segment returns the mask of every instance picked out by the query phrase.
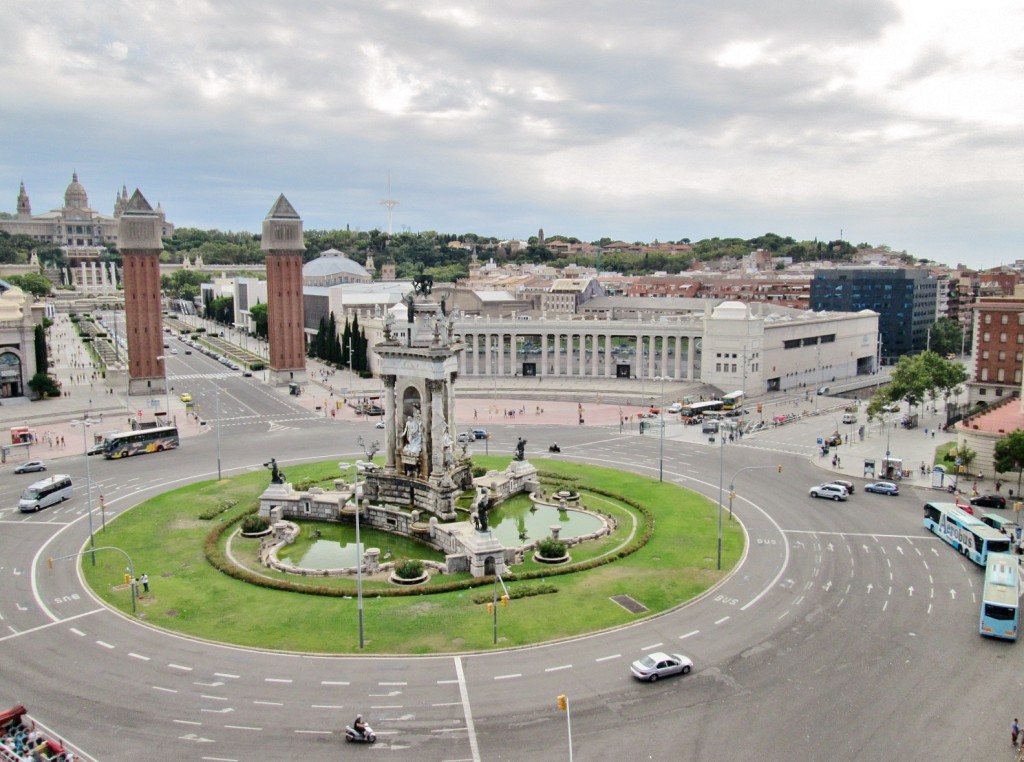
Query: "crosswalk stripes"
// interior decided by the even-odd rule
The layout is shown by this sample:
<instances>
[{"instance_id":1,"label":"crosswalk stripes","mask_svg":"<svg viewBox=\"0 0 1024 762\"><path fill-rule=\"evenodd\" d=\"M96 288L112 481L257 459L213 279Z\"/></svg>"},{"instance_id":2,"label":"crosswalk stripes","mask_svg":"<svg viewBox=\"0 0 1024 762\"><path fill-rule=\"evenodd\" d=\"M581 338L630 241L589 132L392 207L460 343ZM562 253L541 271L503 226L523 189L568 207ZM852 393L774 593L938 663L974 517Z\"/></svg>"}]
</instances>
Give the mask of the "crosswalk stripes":
<instances>
[{"instance_id":1,"label":"crosswalk stripes","mask_svg":"<svg viewBox=\"0 0 1024 762\"><path fill-rule=\"evenodd\" d=\"M292 426L286 426L275 421L271 421L268 428L267 433L270 433L279 431L292 430L296 428Z\"/></svg>"}]
</instances>

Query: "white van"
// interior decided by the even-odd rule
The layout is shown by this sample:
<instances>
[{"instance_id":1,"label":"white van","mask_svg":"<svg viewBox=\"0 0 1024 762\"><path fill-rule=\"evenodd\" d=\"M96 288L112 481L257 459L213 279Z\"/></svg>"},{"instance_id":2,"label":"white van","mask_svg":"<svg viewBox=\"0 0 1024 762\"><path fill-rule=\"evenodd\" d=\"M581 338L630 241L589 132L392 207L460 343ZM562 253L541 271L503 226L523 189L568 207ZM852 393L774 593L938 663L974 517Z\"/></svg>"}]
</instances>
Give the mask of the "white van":
<instances>
[{"instance_id":1,"label":"white van","mask_svg":"<svg viewBox=\"0 0 1024 762\"><path fill-rule=\"evenodd\" d=\"M19 502L19 508L22 513L34 512L65 500L73 496L73 489L71 476L58 474L36 482L29 486L24 492Z\"/></svg>"},{"instance_id":2,"label":"white van","mask_svg":"<svg viewBox=\"0 0 1024 762\"><path fill-rule=\"evenodd\" d=\"M857 422L857 417L855 413L843 413L842 420L843 424L853 424Z\"/></svg>"}]
</instances>

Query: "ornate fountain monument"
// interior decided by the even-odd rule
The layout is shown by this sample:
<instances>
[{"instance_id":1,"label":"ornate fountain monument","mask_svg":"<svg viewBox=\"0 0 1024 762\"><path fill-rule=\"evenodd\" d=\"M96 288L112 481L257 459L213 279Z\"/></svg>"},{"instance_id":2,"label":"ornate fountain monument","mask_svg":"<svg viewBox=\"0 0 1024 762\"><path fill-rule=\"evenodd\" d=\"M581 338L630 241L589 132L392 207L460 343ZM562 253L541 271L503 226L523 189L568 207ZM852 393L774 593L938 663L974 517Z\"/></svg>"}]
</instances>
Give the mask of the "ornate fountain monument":
<instances>
[{"instance_id":1,"label":"ornate fountain monument","mask_svg":"<svg viewBox=\"0 0 1024 762\"><path fill-rule=\"evenodd\" d=\"M444 520L454 520L456 500L463 490L472 486L470 468L465 452L456 453L453 433L456 429L454 389L458 373L459 356L465 347L454 333L455 316L430 298L432 280L421 275L414 282L414 292L406 299L404 324L397 328L393 310L385 320L384 340L372 349L380 358L380 372L384 387L385 430L386 438L384 449L386 460L384 468L367 475L363 496L376 503L430 512Z\"/></svg>"},{"instance_id":2,"label":"ornate fountain monument","mask_svg":"<svg viewBox=\"0 0 1024 762\"><path fill-rule=\"evenodd\" d=\"M444 573L468 572L477 577L503 573L510 564L521 562L525 547L507 547L495 537L488 524L488 510L520 492L539 493L538 473L525 457L526 440L519 438L511 464L503 471L492 471L474 479L465 445L456 450L453 434L456 428L454 391L463 344L454 334L455 316L430 298L431 280L423 275L414 281L415 289L402 306L393 308L385 319L384 340L372 348L381 358L381 375L384 383L385 465L379 468L368 462L362 465L363 483L348 485L344 479L335 480L335 490L295 491L273 461L267 464L272 470L272 482L260 498L260 513L272 520L276 539L267 542L260 558L282 570L306 574L310 570L293 570L275 560L276 548L288 541L288 518L348 522L358 513L363 526L416 538L445 553L445 564L431 564ZM362 562L365 570L382 571L390 565L378 563L378 549L367 549ZM463 521L458 520L457 500L466 490L474 490L474 499ZM348 569L314 571L318 574L350 573ZM611 529L603 525L600 535Z\"/></svg>"}]
</instances>

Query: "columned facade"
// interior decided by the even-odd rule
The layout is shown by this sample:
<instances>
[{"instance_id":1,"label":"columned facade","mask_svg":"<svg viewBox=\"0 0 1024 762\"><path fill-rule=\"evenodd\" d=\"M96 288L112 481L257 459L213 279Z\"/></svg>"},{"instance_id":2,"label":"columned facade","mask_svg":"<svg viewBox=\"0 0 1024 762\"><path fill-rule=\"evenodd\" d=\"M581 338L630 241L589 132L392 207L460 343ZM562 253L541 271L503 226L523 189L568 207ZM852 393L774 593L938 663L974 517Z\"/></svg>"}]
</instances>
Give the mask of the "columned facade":
<instances>
[{"instance_id":1,"label":"columned facade","mask_svg":"<svg viewBox=\"0 0 1024 762\"><path fill-rule=\"evenodd\" d=\"M555 320L524 324L519 321L475 321L455 327L467 349L460 361L460 372L468 376L506 376L586 378L646 378L663 377L678 380L696 380L697 365L690 349L699 340L703 328L699 319L667 323Z\"/></svg>"},{"instance_id":2,"label":"columned facade","mask_svg":"<svg viewBox=\"0 0 1024 762\"><path fill-rule=\"evenodd\" d=\"M282 194L263 222L261 249L266 253L267 285L267 298L270 382L279 385L306 381L303 300L302 254L304 250L303 227L300 217Z\"/></svg>"},{"instance_id":3,"label":"columned facade","mask_svg":"<svg viewBox=\"0 0 1024 762\"><path fill-rule=\"evenodd\" d=\"M161 236L161 220L140 192L136 190L119 219L118 234L118 248L123 257L122 268L128 350L128 395L145 395L153 393L166 393L167 387L163 342L159 260L163 247Z\"/></svg>"}]
</instances>

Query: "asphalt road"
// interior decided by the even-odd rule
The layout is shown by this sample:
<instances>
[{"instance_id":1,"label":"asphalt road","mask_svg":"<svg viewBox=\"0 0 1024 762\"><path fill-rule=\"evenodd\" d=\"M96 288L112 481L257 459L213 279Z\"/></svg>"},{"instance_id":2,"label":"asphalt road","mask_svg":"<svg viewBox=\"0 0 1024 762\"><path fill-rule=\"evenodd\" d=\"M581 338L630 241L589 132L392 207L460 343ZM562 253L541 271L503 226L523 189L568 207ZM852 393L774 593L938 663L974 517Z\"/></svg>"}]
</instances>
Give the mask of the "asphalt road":
<instances>
[{"instance_id":1,"label":"asphalt road","mask_svg":"<svg viewBox=\"0 0 1024 762\"><path fill-rule=\"evenodd\" d=\"M500 653L420 658L313 657L248 651L169 635L104 609L83 587L72 562L47 569L46 558L79 551L88 536L83 456L61 460L60 469L76 478L76 496L64 505L26 516L9 509L33 475L3 478L0 487L0 645L4 678L0 693L7 704L22 702L88 755L100 760L325 760L365 753L401 760L557 760L569 758L567 719L571 719L574 760L980 759L1008 753L1005 736L1018 686L1016 645L981 639L976 632L982 573L921 527L921 505L928 496L910 490L896 498L858 493L845 503L809 499L806 489L822 476L806 457L784 453L766 437L723 446L622 433L616 427L529 427L530 442L559 441L562 459L630 469L657 477L661 454L665 478L717 498L720 472L738 485L734 511L748 533L749 549L737 571L711 593L668 614L618 630L557 644ZM178 451L121 461L90 460L94 489L105 496L107 519L160 491L215 475L218 459L225 474L257 468L273 455L285 469L291 461L361 456L353 435L375 436L372 424L328 421L201 355L177 356L175 392L190 391L201 417L213 420L220 396L221 444L213 430L186 439ZM629 676L629 662L650 650L682 651L696 661L691 675L642 685ZM364 713L381 738L373 749L345 749L340 731L358 711ZM490 453L511 452L522 427L491 425ZM355 627L354 606L341 604L336 627ZM554 708L557 694L569 696L570 717Z\"/></svg>"}]
</instances>

